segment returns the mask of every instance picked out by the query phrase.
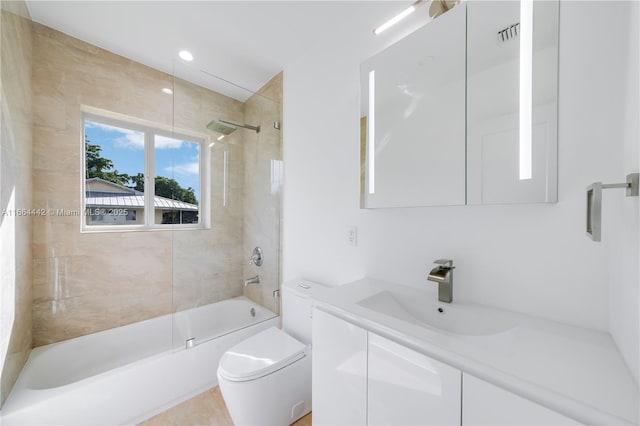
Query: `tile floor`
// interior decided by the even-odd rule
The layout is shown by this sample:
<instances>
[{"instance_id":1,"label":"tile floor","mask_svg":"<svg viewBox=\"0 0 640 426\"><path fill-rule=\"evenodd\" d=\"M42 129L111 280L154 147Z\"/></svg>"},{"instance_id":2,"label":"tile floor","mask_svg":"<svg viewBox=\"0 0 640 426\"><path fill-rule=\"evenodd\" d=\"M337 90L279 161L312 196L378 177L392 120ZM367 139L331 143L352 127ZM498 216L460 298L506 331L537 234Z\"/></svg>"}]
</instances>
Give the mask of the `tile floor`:
<instances>
[{"instance_id":1,"label":"tile floor","mask_svg":"<svg viewBox=\"0 0 640 426\"><path fill-rule=\"evenodd\" d=\"M218 386L196 396L139 424L139 426L198 426L202 425L215 426L234 426L230 417ZM310 413L293 424L293 426L312 426L312 417Z\"/></svg>"}]
</instances>

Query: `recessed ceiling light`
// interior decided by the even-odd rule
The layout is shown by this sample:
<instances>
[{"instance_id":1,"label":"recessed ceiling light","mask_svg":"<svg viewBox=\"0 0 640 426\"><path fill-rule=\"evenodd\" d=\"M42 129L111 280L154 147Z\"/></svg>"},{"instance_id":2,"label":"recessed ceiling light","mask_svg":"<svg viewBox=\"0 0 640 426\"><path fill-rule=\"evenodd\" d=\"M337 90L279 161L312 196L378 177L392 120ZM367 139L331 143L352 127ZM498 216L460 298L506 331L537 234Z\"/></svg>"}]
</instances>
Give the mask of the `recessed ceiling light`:
<instances>
[{"instance_id":1,"label":"recessed ceiling light","mask_svg":"<svg viewBox=\"0 0 640 426\"><path fill-rule=\"evenodd\" d=\"M225 136L226 135L222 135L217 138L218 141L222 140Z\"/></svg>"},{"instance_id":2,"label":"recessed ceiling light","mask_svg":"<svg viewBox=\"0 0 640 426\"><path fill-rule=\"evenodd\" d=\"M194 58L192 54L188 51L187 50L183 50L179 52L179 54L180 58L186 61L192 61Z\"/></svg>"},{"instance_id":3,"label":"recessed ceiling light","mask_svg":"<svg viewBox=\"0 0 640 426\"><path fill-rule=\"evenodd\" d=\"M165 88L161 89L162 92L169 95L172 95L173 93L172 89L168 88Z\"/></svg>"}]
</instances>

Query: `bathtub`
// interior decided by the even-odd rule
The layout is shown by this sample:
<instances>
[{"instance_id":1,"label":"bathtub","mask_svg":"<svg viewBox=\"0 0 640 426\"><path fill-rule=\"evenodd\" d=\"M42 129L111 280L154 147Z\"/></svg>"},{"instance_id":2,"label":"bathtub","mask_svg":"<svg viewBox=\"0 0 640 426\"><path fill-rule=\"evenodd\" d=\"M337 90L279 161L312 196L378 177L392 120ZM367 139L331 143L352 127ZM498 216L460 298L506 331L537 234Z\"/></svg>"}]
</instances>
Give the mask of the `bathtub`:
<instances>
[{"instance_id":1,"label":"bathtub","mask_svg":"<svg viewBox=\"0 0 640 426\"><path fill-rule=\"evenodd\" d=\"M266 328L279 325L279 316L242 296L204 306L128 325L36 348L31 353L14 387L1 410L1 425L108 425L137 423L165 410L217 384L216 371L221 355L234 344ZM186 341L194 337L196 343L192 348L186 349Z\"/></svg>"}]
</instances>

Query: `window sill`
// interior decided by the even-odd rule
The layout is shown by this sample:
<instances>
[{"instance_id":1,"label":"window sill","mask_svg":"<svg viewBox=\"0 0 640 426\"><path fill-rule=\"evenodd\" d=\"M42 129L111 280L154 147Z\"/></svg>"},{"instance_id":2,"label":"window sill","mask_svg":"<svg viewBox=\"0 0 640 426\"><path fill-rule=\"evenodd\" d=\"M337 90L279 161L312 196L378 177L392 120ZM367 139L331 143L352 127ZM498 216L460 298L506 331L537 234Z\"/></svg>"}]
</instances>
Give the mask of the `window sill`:
<instances>
[{"instance_id":1,"label":"window sill","mask_svg":"<svg viewBox=\"0 0 640 426\"><path fill-rule=\"evenodd\" d=\"M129 225L125 225L121 226L117 225L105 225L101 226L83 226L80 231L82 234L103 233L142 232L169 231L185 231L206 230L210 230L212 226L198 225L159 225L151 226Z\"/></svg>"}]
</instances>

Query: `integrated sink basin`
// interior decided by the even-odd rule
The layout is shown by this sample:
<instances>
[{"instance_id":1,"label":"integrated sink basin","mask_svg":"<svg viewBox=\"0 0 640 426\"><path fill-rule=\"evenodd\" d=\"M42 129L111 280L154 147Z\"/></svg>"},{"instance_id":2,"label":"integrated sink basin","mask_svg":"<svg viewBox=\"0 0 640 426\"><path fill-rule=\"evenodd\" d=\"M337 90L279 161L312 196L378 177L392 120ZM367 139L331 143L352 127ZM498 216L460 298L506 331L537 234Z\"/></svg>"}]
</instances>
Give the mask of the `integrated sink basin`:
<instances>
[{"instance_id":1,"label":"integrated sink basin","mask_svg":"<svg viewBox=\"0 0 640 426\"><path fill-rule=\"evenodd\" d=\"M430 300L433 296L429 293L408 288L404 290L382 290L355 303L360 306L390 317L416 325L463 336L480 336L497 334L510 330L515 324L515 318L507 312L468 304L448 304Z\"/></svg>"}]
</instances>

